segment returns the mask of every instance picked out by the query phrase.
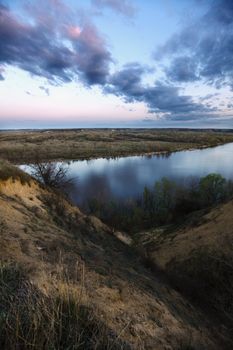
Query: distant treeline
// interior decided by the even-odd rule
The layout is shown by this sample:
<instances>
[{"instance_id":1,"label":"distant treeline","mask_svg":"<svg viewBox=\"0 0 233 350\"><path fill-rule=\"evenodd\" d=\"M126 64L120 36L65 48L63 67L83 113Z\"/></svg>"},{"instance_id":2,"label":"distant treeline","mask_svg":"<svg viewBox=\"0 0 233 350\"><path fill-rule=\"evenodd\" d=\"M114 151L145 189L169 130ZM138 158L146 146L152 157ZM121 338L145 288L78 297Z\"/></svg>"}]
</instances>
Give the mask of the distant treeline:
<instances>
[{"instance_id":1,"label":"distant treeline","mask_svg":"<svg viewBox=\"0 0 233 350\"><path fill-rule=\"evenodd\" d=\"M88 200L87 207L87 212L98 217L106 223L117 229L132 233L158 226L179 222L187 215L197 210L208 208L233 198L233 181L227 180L219 174L213 173L199 179L192 179L183 184L179 184L174 181L164 177L160 181L156 181L152 189L145 187L141 197L136 200L130 199L123 201L92 198Z\"/></svg>"}]
</instances>

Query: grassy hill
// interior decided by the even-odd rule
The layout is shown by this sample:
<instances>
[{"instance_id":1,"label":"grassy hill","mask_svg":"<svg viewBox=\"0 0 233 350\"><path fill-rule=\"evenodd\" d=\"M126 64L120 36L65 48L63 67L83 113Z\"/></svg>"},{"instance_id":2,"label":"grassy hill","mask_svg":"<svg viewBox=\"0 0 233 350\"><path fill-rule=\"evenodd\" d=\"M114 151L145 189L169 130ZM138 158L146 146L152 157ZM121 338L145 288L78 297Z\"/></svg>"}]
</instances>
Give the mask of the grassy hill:
<instances>
[{"instance_id":1,"label":"grassy hill","mask_svg":"<svg viewBox=\"0 0 233 350\"><path fill-rule=\"evenodd\" d=\"M120 240L121 234L114 231L95 217L82 214L78 208L74 207L60 195L41 185L24 173L2 160L0 166L0 333L0 349L8 349L157 349L232 349L232 341L228 327L228 323L212 316L200 303L195 302L183 288L178 289L176 283L186 283L186 262L196 258L196 252L200 254L201 248L205 246L230 256L232 248L232 202L196 220L191 229L188 224L163 238L150 234L150 250L145 243L143 249L160 269L151 269L137 250ZM166 277L176 271L174 281ZM194 285L200 282L194 275ZM221 298L222 294L217 291L216 297ZM213 266L207 266L211 271Z\"/></svg>"},{"instance_id":2,"label":"grassy hill","mask_svg":"<svg viewBox=\"0 0 233 350\"><path fill-rule=\"evenodd\" d=\"M187 217L183 224L177 227L166 227L162 229L153 230L139 234L138 239L138 245L142 250L153 268L157 268L169 278L169 280L176 289L195 303L200 306L213 317L217 317L220 322L231 328L233 323L233 214L233 200L209 210L201 211Z\"/></svg>"}]
</instances>

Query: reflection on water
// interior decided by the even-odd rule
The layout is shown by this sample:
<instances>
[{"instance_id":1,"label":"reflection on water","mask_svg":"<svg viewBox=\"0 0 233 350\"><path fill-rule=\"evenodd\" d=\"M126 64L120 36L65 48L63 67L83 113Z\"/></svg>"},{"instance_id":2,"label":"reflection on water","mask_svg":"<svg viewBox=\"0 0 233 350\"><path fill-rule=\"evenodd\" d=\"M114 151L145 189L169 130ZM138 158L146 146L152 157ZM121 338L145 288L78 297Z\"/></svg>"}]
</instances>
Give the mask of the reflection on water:
<instances>
[{"instance_id":1,"label":"reflection on water","mask_svg":"<svg viewBox=\"0 0 233 350\"><path fill-rule=\"evenodd\" d=\"M132 198L136 198L141 195L145 186L152 187L155 181L163 177L167 177L177 181L183 181L184 178L191 177L200 177L214 172L219 173L229 179L233 179L233 143L225 145L201 150L185 151L169 154L138 156L129 157L114 159L98 159L83 161L77 161L69 162L69 176L76 179L74 189L72 190L71 197L74 202L82 206L88 198L95 197L103 199L115 198L119 199Z\"/></svg>"}]
</instances>

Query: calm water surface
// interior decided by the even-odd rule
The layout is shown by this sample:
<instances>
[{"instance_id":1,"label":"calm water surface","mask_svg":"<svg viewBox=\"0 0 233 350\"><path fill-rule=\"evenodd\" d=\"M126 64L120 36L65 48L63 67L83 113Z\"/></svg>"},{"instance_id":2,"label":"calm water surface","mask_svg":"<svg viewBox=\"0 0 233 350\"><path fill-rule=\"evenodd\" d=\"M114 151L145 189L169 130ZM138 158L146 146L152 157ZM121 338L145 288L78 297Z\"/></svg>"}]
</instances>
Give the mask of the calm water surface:
<instances>
[{"instance_id":1,"label":"calm water surface","mask_svg":"<svg viewBox=\"0 0 233 350\"><path fill-rule=\"evenodd\" d=\"M80 206L84 206L88 198L95 197L103 199L116 198L114 199L138 198L142 193L145 186L152 187L155 181L165 177L172 179L178 182L184 181L191 177L200 177L214 172L222 174L226 179L233 179L233 143L221 146L200 150L184 151L173 153L168 157L164 156L135 156L113 159L105 159L103 158L85 161L75 161L69 162L69 176L75 178L75 186L70 195L73 201Z\"/></svg>"}]
</instances>

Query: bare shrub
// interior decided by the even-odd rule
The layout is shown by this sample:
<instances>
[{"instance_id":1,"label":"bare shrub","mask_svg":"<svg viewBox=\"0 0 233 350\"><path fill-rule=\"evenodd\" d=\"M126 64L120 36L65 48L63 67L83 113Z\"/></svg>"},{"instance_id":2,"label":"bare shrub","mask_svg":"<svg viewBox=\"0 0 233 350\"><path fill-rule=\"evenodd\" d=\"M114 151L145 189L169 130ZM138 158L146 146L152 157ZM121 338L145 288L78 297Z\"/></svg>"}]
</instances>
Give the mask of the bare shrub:
<instances>
[{"instance_id":1,"label":"bare shrub","mask_svg":"<svg viewBox=\"0 0 233 350\"><path fill-rule=\"evenodd\" d=\"M34 164L30 164L31 174L32 176L45 185L56 189L67 191L73 186L74 181L75 180L68 177L68 167L61 163L51 162L52 161L46 162L42 162L37 160Z\"/></svg>"}]
</instances>

